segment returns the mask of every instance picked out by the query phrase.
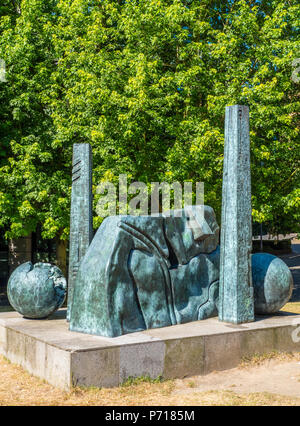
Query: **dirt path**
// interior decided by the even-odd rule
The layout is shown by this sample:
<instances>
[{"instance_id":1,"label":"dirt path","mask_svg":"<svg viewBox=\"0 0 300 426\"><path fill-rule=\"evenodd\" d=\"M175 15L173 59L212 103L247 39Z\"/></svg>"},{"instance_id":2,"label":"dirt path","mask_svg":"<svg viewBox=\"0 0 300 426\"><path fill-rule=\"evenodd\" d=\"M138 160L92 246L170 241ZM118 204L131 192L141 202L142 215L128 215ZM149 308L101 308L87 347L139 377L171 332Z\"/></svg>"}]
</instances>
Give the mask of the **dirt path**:
<instances>
[{"instance_id":1,"label":"dirt path","mask_svg":"<svg viewBox=\"0 0 300 426\"><path fill-rule=\"evenodd\" d=\"M281 361L277 359L272 359L261 363L261 365L251 365L232 369L220 372L214 372L205 376L198 376L180 381L176 381L176 393L181 394L188 394L211 391L232 391L239 394L262 393L266 392L271 394L291 397L300 399L300 354L292 360Z\"/></svg>"}]
</instances>

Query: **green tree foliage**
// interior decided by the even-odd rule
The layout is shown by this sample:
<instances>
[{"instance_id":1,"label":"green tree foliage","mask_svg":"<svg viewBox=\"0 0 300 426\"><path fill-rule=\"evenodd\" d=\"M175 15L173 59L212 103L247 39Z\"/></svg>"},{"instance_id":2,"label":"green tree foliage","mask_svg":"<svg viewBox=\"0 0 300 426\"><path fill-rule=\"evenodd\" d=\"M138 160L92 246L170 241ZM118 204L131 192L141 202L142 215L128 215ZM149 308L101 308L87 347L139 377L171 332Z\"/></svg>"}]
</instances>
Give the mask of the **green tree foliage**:
<instances>
[{"instance_id":1,"label":"green tree foliage","mask_svg":"<svg viewBox=\"0 0 300 426\"><path fill-rule=\"evenodd\" d=\"M71 157L72 143L90 142L93 147L95 185L102 180L116 181L119 174L126 173L130 179L148 183L154 181L205 181L205 203L212 205L220 214L225 106L238 103L250 105L251 122L253 217L255 221L267 223L272 233L299 231L300 203L299 83L292 81L292 61L299 56L299 9L297 0L228 1L140 0L61 0L57 1L23 0L18 7L5 12L0 21L0 55L8 64L8 82L0 86L1 148L7 154L0 170L0 226L5 227L8 236L26 234L41 222L45 238L59 234L64 238L68 233ZM101 222L96 216L95 227Z\"/></svg>"},{"instance_id":2,"label":"green tree foliage","mask_svg":"<svg viewBox=\"0 0 300 426\"><path fill-rule=\"evenodd\" d=\"M52 46L52 34L57 16L54 1L30 0L17 2L7 2L8 6L14 3L0 19L0 57L5 60L7 71L7 83L0 83L1 149L2 159L0 173L0 226L5 228L7 237L16 237L25 235L34 230L39 222L43 226L43 237L53 237L59 234L64 238L63 232L68 226L69 221L67 212L69 203L70 183L70 162L71 148L69 151L53 145L55 130L47 97L49 93L57 94L52 91L52 74L56 71L57 63Z\"/></svg>"}]
</instances>

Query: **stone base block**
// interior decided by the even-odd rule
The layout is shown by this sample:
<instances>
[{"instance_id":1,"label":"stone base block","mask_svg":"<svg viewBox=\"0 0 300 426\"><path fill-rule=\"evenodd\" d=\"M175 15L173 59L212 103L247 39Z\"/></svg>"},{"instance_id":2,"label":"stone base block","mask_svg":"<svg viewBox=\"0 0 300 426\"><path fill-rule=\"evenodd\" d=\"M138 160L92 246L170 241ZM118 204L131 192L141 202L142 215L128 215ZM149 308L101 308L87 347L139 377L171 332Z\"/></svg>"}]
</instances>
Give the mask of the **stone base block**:
<instances>
[{"instance_id":1,"label":"stone base block","mask_svg":"<svg viewBox=\"0 0 300 426\"><path fill-rule=\"evenodd\" d=\"M236 367L244 357L275 351L286 352L300 352L300 315L284 313L268 317L257 317L255 322L239 325L228 324L220 322L215 318L179 325L129 334L114 338L95 336L69 331L65 317L66 311L62 309L46 320L29 320L14 312L0 313L0 353L12 362L20 365L32 374L45 380L55 386L67 390L76 385L86 386L107 387L117 386L130 377L149 376L154 379L160 376L164 378L181 378L194 375L203 375L216 370L223 370Z\"/></svg>"}]
</instances>

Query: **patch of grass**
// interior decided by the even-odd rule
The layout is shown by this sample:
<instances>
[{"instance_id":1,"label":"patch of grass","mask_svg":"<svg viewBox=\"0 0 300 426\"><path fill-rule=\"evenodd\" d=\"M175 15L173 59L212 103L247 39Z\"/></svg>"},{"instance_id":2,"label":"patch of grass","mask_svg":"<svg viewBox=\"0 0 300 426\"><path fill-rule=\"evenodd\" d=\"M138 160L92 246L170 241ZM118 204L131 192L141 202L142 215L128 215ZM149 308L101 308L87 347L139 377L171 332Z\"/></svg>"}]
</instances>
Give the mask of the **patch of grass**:
<instances>
[{"instance_id":1,"label":"patch of grass","mask_svg":"<svg viewBox=\"0 0 300 426\"><path fill-rule=\"evenodd\" d=\"M214 400L213 404L209 402L207 392L203 396L204 401L208 403L203 405L214 405L237 406L283 406L287 405L292 406L299 406L300 400L296 398L278 395L272 393L264 392L244 394L238 394L232 391L227 390L225 391L218 391L220 392L211 391L211 396Z\"/></svg>"},{"instance_id":2,"label":"patch of grass","mask_svg":"<svg viewBox=\"0 0 300 426\"><path fill-rule=\"evenodd\" d=\"M284 312L289 312L297 314L300 314L300 302L291 302L284 305L284 307L280 310Z\"/></svg>"},{"instance_id":3,"label":"patch of grass","mask_svg":"<svg viewBox=\"0 0 300 426\"><path fill-rule=\"evenodd\" d=\"M258 353L248 357L243 357L240 364L239 363L239 367L243 367L256 366L260 365L267 361L272 360L285 361L296 360L300 359L300 353L296 352L296 353L287 352L271 351L271 352L260 354Z\"/></svg>"},{"instance_id":4,"label":"patch of grass","mask_svg":"<svg viewBox=\"0 0 300 426\"><path fill-rule=\"evenodd\" d=\"M2 356L4 360L7 364L11 364L11 361L7 358L4 356Z\"/></svg>"},{"instance_id":5,"label":"patch of grass","mask_svg":"<svg viewBox=\"0 0 300 426\"><path fill-rule=\"evenodd\" d=\"M153 379L149 376L145 376L135 377L130 376L123 382L121 386L124 387L140 385L142 383L152 383L154 384L163 382L163 380L162 376L158 376L157 378Z\"/></svg>"}]
</instances>

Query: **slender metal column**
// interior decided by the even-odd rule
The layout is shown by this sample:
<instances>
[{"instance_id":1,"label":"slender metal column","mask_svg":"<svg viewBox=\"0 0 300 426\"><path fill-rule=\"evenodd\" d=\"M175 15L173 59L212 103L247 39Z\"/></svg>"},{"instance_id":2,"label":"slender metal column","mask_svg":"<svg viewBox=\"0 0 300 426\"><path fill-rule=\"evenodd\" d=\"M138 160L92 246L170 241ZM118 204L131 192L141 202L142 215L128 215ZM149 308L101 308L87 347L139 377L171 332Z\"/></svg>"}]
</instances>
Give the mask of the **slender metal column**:
<instances>
[{"instance_id":1,"label":"slender metal column","mask_svg":"<svg viewBox=\"0 0 300 426\"><path fill-rule=\"evenodd\" d=\"M225 124L225 137L224 156L222 202L220 274L219 319L226 322L239 323L254 321L254 304L251 269L252 231L251 212L251 186L250 161L249 114L249 108L245 106L235 105L226 107Z\"/></svg>"},{"instance_id":2,"label":"slender metal column","mask_svg":"<svg viewBox=\"0 0 300 426\"><path fill-rule=\"evenodd\" d=\"M92 217L92 155L91 146L87 143L73 144L73 158L72 181L71 203L70 226L69 261L68 294L68 301L67 320L70 321L72 300L73 296L74 284L81 259L83 258L89 246L93 236Z\"/></svg>"}]
</instances>

